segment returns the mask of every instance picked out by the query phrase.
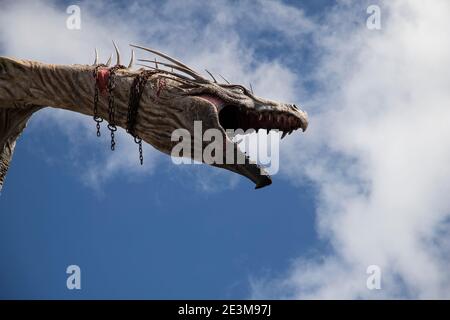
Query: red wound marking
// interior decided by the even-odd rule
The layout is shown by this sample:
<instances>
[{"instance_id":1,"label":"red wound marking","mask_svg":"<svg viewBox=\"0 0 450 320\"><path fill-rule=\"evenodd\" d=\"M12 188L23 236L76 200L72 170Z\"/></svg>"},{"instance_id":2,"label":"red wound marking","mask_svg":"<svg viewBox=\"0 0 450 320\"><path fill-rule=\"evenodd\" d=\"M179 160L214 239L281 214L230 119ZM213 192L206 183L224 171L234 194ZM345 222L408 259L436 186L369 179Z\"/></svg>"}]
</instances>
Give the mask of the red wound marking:
<instances>
[{"instance_id":1,"label":"red wound marking","mask_svg":"<svg viewBox=\"0 0 450 320\"><path fill-rule=\"evenodd\" d=\"M159 81L158 79L158 86L156 94L158 98L159 97L162 89L166 86L166 83L164 79L160 79Z\"/></svg>"},{"instance_id":2,"label":"red wound marking","mask_svg":"<svg viewBox=\"0 0 450 320\"><path fill-rule=\"evenodd\" d=\"M108 84L109 76L110 73L108 69L99 69L97 73L97 85L101 94L105 94L106 93Z\"/></svg>"}]
</instances>

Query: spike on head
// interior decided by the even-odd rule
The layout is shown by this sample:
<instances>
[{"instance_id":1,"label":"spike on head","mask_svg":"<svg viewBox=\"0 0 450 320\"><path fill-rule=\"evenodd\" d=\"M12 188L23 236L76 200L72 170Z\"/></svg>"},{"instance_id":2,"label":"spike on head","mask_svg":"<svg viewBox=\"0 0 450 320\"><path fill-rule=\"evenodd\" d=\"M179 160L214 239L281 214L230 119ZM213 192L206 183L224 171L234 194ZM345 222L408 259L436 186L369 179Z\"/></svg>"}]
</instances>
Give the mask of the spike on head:
<instances>
[{"instance_id":1,"label":"spike on head","mask_svg":"<svg viewBox=\"0 0 450 320\"><path fill-rule=\"evenodd\" d=\"M115 49L116 55L116 65L120 65L121 64L120 61L121 63L120 58L120 52L115 42L113 40L112 42Z\"/></svg>"},{"instance_id":2,"label":"spike on head","mask_svg":"<svg viewBox=\"0 0 450 320\"><path fill-rule=\"evenodd\" d=\"M169 56L168 55L156 50L149 48L130 44L130 46L144 50L152 53L164 58L165 59L173 63L178 66L188 70L193 73L200 77L200 75L195 71L186 65L176 59Z\"/></svg>"},{"instance_id":3,"label":"spike on head","mask_svg":"<svg viewBox=\"0 0 450 320\"><path fill-rule=\"evenodd\" d=\"M205 79L203 78L197 74L185 68L181 67L177 65L170 64L162 62L157 62L152 60L146 59L138 59L138 61L146 62L155 63L156 67L157 68L158 68L158 64L165 66L166 66L172 69L172 73L173 73L173 69L175 69L183 72L197 80L201 81Z\"/></svg>"},{"instance_id":4,"label":"spike on head","mask_svg":"<svg viewBox=\"0 0 450 320\"><path fill-rule=\"evenodd\" d=\"M106 67L107 65L109 67L111 63L112 57L112 53L109 57L109 58L106 63Z\"/></svg>"},{"instance_id":5,"label":"spike on head","mask_svg":"<svg viewBox=\"0 0 450 320\"><path fill-rule=\"evenodd\" d=\"M135 64L137 65L154 70L159 71L160 74L172 75L176 77L172 79L176 81L177 81L181 79L188 81L194 81L194 79L189 78L181 74L173 72L166 70L161 69L144 64L138 63ZM151 62L153 62L152 60ZM158 63L160 63L159 61Z\"/></svg>"},{"instance_id":6,"label":"spike on head","mask_svg":"<svg viewBox=\"0 0 450 320\"><path fill-rule=\"evenodd\" d=\"M217 82L215 78L212 74L211 72L210 72L206 69L204 70L210 75L213 80L214 83L218 83Z\"/></svg>"},{"instance_id":7,"label":"spike on head","mask_svg":"<svg viewBox=\"0 0 450 320\"><path fill-rule=\"evenodd\" d=\"M96 66L98 64L99 58L98 51L95 47L95 57L94 64L92 65Z\"/></svg>"},{"instance_id":8,"label":"spike on head","mask_svg":"<svg viewBox=\"0 0 450 320\"><path fill-rule=\"evenodd\" d=\"M218 75L228 84L230 84L230 82L220 74Z\"/></svg>"},{"instance_id":9,"label":"spike on head","mask_svg":"<svg viewBox=\"0 0 450 320\"><path fill-rule=\"evenodd\" d=\"M131 50L131 56L130 61L127 68L130 69L132 68L134 61L135 57L135 53L134 50Z\"/></svg>"}]
</instances>

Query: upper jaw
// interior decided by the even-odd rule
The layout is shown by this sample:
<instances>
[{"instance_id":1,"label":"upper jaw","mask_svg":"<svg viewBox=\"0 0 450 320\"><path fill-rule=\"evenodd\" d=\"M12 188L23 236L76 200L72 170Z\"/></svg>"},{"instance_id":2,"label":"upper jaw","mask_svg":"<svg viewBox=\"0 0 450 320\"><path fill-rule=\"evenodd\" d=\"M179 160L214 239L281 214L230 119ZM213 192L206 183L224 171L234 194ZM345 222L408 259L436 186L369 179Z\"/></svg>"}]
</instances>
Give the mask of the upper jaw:
<instances>
[{"instance_id":1,"label":"upper jaw","mask_svg":"<svg viewBox=\"0 0 450 320\"><path fill-rule=\"evenodd\" d=\"M273 129L277 129L284 132L291 132L298 129L306 130L308 126L308 117L306 112L299 109L294 104L288 104L266 105L263 104L255 106L254 110L247 111L251 117L257 116L257 122L251 124L255 126L255 129L261 128L270 130Z\"/></svg>"},{"instance_id":2,"label":"upper jaw","mask_svg":"<svg viewBox=\"0 0 450 320\"><path fill-rule=\"evenodd\" d=\"M306 112L299 109L293 104L281 104L270 101L265 102L263 101L257 103L251 107L246 106L230 105L234 108L238 108L235 111L236 115L239 116L239 127L244 130L251 129L259 130L260 129L265 129L269 130L276 129L283 132L290 133L298 129L306 130L308 126L308 116ZM198 95L198 97L214 105L218 113L227 105L221 98L206 94L204 95ZM227 130L231 128L223 128Z\"/></svg>"},{"instance_id":3,"label":"upper jaw","mask_svg":"<svg viewBox=\"0 0 450 320\"><path fill-rule=\"evenodd\" d=\"M306 112L302 111L291 105L277 105L275 106L259 104L253 107L237 106L226 106L220 109L219 113L220 125L226 129L242 129L244 132L250 129L253 129L257 131L260 129L271 130L277 130L283 133L283 139L286 134L290 134L294 131L298 129L306 130L308 125L308 117Z\"/></svg>"}]
</instances>

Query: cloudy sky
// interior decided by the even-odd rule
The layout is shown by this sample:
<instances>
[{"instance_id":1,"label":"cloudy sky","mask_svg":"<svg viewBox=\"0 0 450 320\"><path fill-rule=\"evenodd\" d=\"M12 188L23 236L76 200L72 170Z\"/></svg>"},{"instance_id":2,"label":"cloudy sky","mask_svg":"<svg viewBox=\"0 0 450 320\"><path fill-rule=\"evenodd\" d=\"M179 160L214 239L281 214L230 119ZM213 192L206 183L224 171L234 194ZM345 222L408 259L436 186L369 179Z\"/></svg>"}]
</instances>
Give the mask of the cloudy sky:
<instances>
[{"instance_id":1,"label":"cloudy sky","mask_svg":"<svg viewBox=\"0 0 450 320\"><path fill-rule=\"evenodd\" d=\"M60 1L6 2L0 13L0 55L53 63L92 64L94 47L105 61L112 51L111 40L116 40L125 56L129 56L128 43L144 44L174 55L197 69L224 75L234 83L252 84L258 96L299 104L310 116L310 126L305 134L293 134L281 142L280 170L272 186L257 191L242 177L205 166L174 166L169 158L146 146L144 168L138 165L135 145L124 132L119 133L118 150L111 154L106 137L97 140L91 118L50 108L35 115L20 140L0 200L0 298L312 298L371 299L384 298L450 298L450 200L450 125L450 44L448 39L450 3L444 0L366 1L320 1L154 1L144 2ZM82 290L66 290L66 266L78 264L82 271ZM81 8L81 30L66 29L67 7L75 3ZM381 289L369 290L366 284L368 266L377 266L381 272ZM380 9L381 29L367 28L370 4Z\"/></svg>"}]
</instances>

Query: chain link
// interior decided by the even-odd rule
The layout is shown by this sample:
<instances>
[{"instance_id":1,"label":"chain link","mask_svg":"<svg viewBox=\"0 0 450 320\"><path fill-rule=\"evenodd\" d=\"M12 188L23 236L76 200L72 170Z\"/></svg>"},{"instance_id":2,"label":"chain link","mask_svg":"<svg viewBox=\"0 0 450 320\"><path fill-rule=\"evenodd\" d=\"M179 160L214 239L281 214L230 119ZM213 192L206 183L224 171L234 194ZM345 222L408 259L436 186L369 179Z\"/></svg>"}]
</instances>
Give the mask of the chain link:
<instances>
[{"instance_id":1,"label":"chain link","mask_svg":"<svg viewBox=\"0 0 450 320\"><path fill-rule=\"evenodd\" d=\"M139 144L138 145L139 156L140 164L143 165L143 153L142 144L142 140L139 136L135 136L134 139L135 143Z\"/></svg>"},{"instance_id":2,"label":"chain link","mask_svg":"<svg viewBox=\"0 0 450 320\"><path fill-rule=\"evenodd\" d=\"M108 114L109 118L108 122L109 122L107 127L110 131L111 141L111 150L114 151L115 149L116 142L115 141L115 133L117 129L115 121L115 103L114 99L115 79L115 73L118 69L125 68L125 67L121 65L117 65L109 69L108 88L109 99L108 104Z\"/></svg>"},{"instance_id":3,"label":"chain link","mask_svg":"<svg viewBox=\"0 0 450 320\"><path fill-rule=\"evenodd\" d=\"M131 134L134 138L134 143L138 144L139 156L140 164L143 165L143 155L142 140L139 136L135 134L135 127L137 115L138 110L141 97L149 76L155 72L146 70L136 76L130 89L129 102L128 106L127 121L127 132Z\"/></svg>"},{"instance_id":4,"label":"chain link","mask_svg":"<svg viewBox=\"0 0 450 320\"><path fill-rule=\"evenodd\" d=\"M134 79L130 92L130 96L127 117L127 127L126 131L132 135L134 139L134 141L138 146L140 164L143 165L143 152L142 139L134 133L137 113L141 96L149 76L155 72L146 70L145 70ZM117 65L109 69L109 74L107 86L108 94L108 123L107 127L110 131L111 141L111 150L115 151L115 132L118 130L115 122L115 105L114 90L116 85L115 80L115 73L117 70L125 67L121 65ZM98 81L98 69L102 67L107 67L106 65L100 64L95 67L93 74L95 82L93 118L96 123L97 135L99 137L101 136L100 129L100 123L102 123L104 119L98 115L99 90Z\"/></svg>"},{"instance_id":5,"label":"chain link","mask_svg":"<svg viewBox=\"0 0 450 320\"><path fill-rule=\"evenodd\" d=\"M98 114L98 105L99 97L98 76L98 69L101 67L106 67L106 65L102 64L95 66L93 73L93 76L95 80L94 98L93 105L93 119L96 123L96 128L97 132L96 133L97 137L101 136L100 128L100 124L101 122L102 124L103 120Z\"/></svg>"}]
</instances>

